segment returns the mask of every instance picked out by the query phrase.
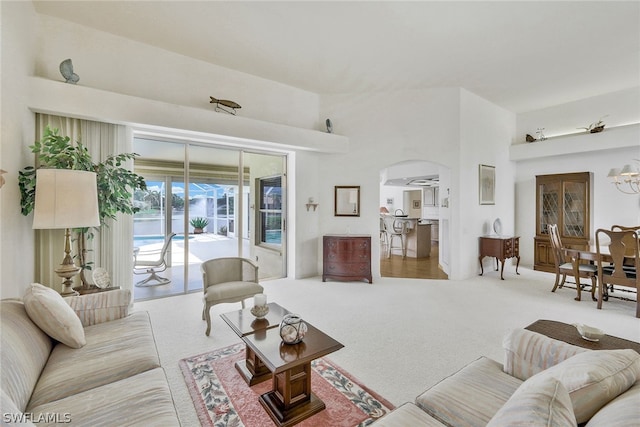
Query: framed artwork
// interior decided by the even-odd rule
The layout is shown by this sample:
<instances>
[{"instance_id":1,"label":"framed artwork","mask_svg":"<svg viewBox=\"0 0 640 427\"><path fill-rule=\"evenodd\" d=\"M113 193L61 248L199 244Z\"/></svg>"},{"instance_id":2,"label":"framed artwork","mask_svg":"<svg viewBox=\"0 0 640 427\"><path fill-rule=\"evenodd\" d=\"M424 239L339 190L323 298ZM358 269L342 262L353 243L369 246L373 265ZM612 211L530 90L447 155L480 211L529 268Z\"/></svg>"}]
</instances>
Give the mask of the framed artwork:
<instances>
[{"instance_id":1,"label":"framed artwork","mask_svg":"<svg viewBox=\"0 0 640 427\"><path fill-rule=\"evenodd\" d=\"M415 209L419 209L421 207L420 204L420 200L413 200L413 208Z\"/></svg>"},{"instance_id":2,"label":"framed artwork","mask_svg":"<svg viewBox=\"0 0 640 427\"><path fill-rule=\"evenodd\" d=\"M360 186L335 186L334 201L334 216L360 216Z\"/></svg>"},{"instance_id":3,"label":"framed artwork","mask_svg":"<svg viewBox=\"0 0 640 427\"><path fill-rule=\"evenodd\" d=\"M479 201L480 205L495 205L495 167L487 165L479 164Z\"/></svg>"}]
</instances>

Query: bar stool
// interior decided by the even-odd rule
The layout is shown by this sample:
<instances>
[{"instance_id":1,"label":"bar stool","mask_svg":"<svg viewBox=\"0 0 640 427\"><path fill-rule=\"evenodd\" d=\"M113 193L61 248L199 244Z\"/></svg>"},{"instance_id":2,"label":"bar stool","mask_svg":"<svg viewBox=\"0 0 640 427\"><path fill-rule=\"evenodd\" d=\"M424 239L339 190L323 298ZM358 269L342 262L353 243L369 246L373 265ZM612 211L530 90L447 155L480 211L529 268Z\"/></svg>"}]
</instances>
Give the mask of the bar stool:
<instances>
[{"instance_id":1,"label":"bar stool","mask_svg":"<svg viewBox=\"0 0 640 427\"><path fill-rule=\"evenodd\" d=\"M387 228L388 241L387 254L387 258L390 258L393 247L393 243L395 238L399 237L401 244L400 248L402 252L403 259L406 258L406 236L410 231L409 225L409 221L403 220L397 220L392 217L387 220L391 222L391 226Z\"/></svg>"}]
</instances>

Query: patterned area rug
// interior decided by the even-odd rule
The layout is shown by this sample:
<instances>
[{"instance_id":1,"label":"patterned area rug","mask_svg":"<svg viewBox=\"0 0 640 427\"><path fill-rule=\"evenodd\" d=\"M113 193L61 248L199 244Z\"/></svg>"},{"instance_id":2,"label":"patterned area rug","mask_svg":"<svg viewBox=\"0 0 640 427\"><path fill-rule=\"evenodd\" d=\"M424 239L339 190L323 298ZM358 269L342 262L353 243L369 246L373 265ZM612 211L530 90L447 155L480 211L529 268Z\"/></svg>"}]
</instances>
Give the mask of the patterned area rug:
<instances>
[{"instance_id":1,"label":"patterned area rug","mask_svg":"<svg viewBox=\"0 0 640 427\"><path fill-rule=\"evenodd\" d=\"M245 356L245 347L242 342L228 347L181 360L179 363L201 424L202 426L231 427L262 427L275 425L257 399L271 389L271 380L249 387L234 366L236 361L243 360ZM312 361L312 390L326 405L326 409L297 424L303 427L345 427L366 426L395 408L391 404L367 388L343 370L325 358Z\"/></svg>"}]
</instances>

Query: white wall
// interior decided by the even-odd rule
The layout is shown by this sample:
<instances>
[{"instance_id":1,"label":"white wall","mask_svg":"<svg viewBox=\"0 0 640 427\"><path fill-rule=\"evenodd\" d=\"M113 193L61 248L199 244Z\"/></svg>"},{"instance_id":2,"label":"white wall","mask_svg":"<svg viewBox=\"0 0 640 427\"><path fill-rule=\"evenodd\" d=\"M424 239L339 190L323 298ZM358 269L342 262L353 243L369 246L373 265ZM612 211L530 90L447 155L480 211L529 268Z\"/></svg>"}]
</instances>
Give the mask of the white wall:
<instances>
[{"instance_id":1,"label":"white wall","mask_svg":"<svg viewBox=\"0 0 640 427\"><path fill-rule=\"evenodd\" d=\"M452 275L456 274L460 277L469 277L479 272L479 266L477 262L479 251L478 237L491 232L490 226L496 218L501 218L503 225L503 234L508 235L514 232L514 188L515 166L509 159L508 147L515 131L515 114L498 107L470 92L463 90L461 94L461 118L460 122L461 132L459 181L457 190L455 171L452 177L452 206L450 206L453 241L459 241L459 251L451 253L453 257L459 257L465 261L457 265L452 263ZM480 205L478 192L479 184L479 164L495 166L496 185L495 190L495 205ZM490 265L491 259L485 257L485 262ZM454 197L459 190L461 197Z\"/></svg>"},{"instance_id":2,"label":"white wall","mask_svg":"<svg viewBox=\"0 0 640 427\"><path fill-rule=\"evenodd\" d=\"M0 38L2 57L1 66L0 151L0 167L8 172L4 176L7 182L0 191L0 298L22 296L24 288L34 279L34 234L31 228L31 221L20 214L20 196L17 182L19 169L33 162L33 156L27 146L34 142L35 132L35 121L26 104L27 81L26 77L33 74L33 60L35 53L35 39L36 15L30 2L0 2Z\"/></svg>"},{"instance_id":3,"label":"white wall","mask_svg":"<svg viewBox=\"0 0 640 427\"><path fill-rule=\"evenodd\" d=\"M517 115L517 130L515 143L525 143L525 137L527 133L535 137L537 128L544 128L544 134L548 137L584 132L581 128L586 127L602 118L606 125L604 129L638 123L638 110L640 106L640 87L636 87L592 97L560 105L521 114Z\"/></svg>"},{"instance_id":4,"label":"white wall","mask_svg":"<svg viewBox=\"0 0 640 427\"><path fill-rule=\"evenodd\" d=\"M1 2L2 20L2 168L10 172L5 175L7 183L0 193L2 207L0 248L2 296L21 296L26 285L33 280L34 240L30 218L20 215L16 172L35 160L27 147L34 142L34 110L132 125L152 132L161 132L204 140L221 140L230 145L250 144L259 149L271 149L292 155L296 149L339 152L348 149L348 138L318 131L318 95L252 76L224 69L63 21L37 15L30 2ZM210 95L237 100L243 107L236 117L216 112L208 101ZM72 57L76 72L81 76L78 85L64 84L58 70L59 62ZM295 248L298 244L295 230L313 229L318 216L303 216L301 226L288 224ZM303 164L293 170L301 171L303 181L316 168L315 156L301 155ZM301 273L295 271L296 263L290 263L293 274L316 274L317 250L312 255L314 269ZM290 210L293 220L298 220L295 210ZM303 253L298 258L310 262ZM297 177L289 175L289 181L296 181ZM295 203L296 197L294 192L291 200ZM303 192L317 192L312 188Z\"/></svg>"},{"instance_id":5,"label":"white wall","mask_svg":"<svg viewBox=\"0 0 640 427\"><path fill-rule=\"evenodd\" d=\"M36 75L52 80L63 81L59 71L59 63L66 58L72 58L75 72L80 76L79 85L187 107L203 108L213 111L215 106L209 103L211 97L233 100L242 106L236 115L264 121L309 129L321 129L318 114L318 95L251 75L234 71L190 58L168 51L45 15L38 15L39 21L36 28L38 36L38 49L36 63Z\"/></svg>"}]
</instances>

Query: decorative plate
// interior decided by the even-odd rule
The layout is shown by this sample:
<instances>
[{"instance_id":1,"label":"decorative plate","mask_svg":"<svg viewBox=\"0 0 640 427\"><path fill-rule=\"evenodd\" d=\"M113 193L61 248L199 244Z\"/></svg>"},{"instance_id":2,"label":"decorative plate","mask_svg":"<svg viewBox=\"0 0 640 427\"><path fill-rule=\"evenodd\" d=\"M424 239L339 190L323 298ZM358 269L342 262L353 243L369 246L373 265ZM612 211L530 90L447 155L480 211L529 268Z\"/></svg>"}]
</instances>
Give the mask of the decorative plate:
<instances>
[{"instance_id":1,"label":"decorative plate","mask_svg":"<svg viewBox=\"0 0 640 427\"><path fill-rule=\"evenodd\" d=\"M104 289L110 287L111 285L109 274L104 268L96 268L93 272L93 278L95 285L99 288Z\"/></svg>"},{"instance_id":2,"label":"decorative plate","mask_svg":"<svg viewBox=\"0 0 640 427\"><path fill-rule=\"evenodd\" d=\"M502 224L500 218L498 218L494 221L493 225L493 229L494 231L497 235L501 235L502 233Z\"/></svg>"}]
</instances>

